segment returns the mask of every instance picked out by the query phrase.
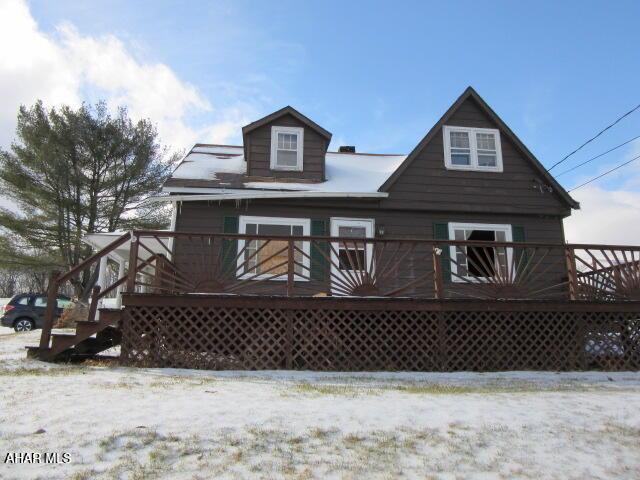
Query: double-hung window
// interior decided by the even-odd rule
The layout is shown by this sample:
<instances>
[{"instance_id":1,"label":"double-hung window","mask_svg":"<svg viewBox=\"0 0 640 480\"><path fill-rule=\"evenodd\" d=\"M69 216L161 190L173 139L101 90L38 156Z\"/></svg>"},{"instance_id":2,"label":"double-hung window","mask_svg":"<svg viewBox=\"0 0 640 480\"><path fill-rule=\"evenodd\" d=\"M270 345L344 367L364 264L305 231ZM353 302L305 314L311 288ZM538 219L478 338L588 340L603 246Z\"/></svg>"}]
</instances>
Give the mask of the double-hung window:
<instances>
[{"instance_id":1,"label":"double-hung window","mask_svg":"<svg viewBox=\"0 0 640 480\"><path fill-rule=\"evenodd\" d=\"M271 143L270 164L271 170L303 171L303 158L304 128L275 126L271 130Z\"/></svg>"},{"instance_id":2,"label":"double-hung window","mask_svg":"<svg viewBox=\"0 0 640 480\"><path fill-rule=\"evenodd\" d=\"M470 170L502 172L503 166L499 131L494 129L443 126L444 138L445 164L447 169Z\"/></svg>"},{"instance_id":3,"label":"double-hung window","mask_svg":"<svg viewBox=\"0 0 640 480\"><path fill-rule=\"evenodd\" d=\"M288 270L288 247L289 243L286 237L297 236L308 236L310 232L310 219L241 216L239 220L239 233L250 235L262 235L276 238L264 240L239 240L238 245L237 273L240 278L279 280L287 280ZM299 240L294 242L294 272L296 280L303 280L309 277L309 243Z\"/></svg>"},{"instance_id":4,"label":"double-hung window","mask_svg":"<svg viewBox=\"0 0 640 480\"><path fill-rule=\"evenodd\" d=\"M480 243L464 246L451 246L451 270L453 282L476 281L486 281L496 277L505 277L509 275L513 254L513 248L487 246ZM449 238L453 240L473 242L512 242L512 229L510 224L479 224L449 223Z\"/></svg>"},{"instance_id":5,"label":"double-hung window","mask_svg":"<svg viewBox=\"0 0 640 480\"><path fill-rule=\"evenodd\" d=\"M373 238L373 233L374 223L373 219L360 219L338 218L335 217L331 219L331 236L344 239L340 242L333 243L332 255L334 263L338 266L336 273L348 271L352 271L370 272L372 263L373 249L373 243L358 240L360 239Z\"/></svg>"},{"instance_id":6,"label":"double-hung window","mask_svg":"<svg viewBox=\"0 0 640 480\"><path fill-rule=\"evenodd\" d=\"M358 286L367 284L374 273L373 244L370 240L368 243L365 239L374 237L374 219L359 219L331 217L331 237L340 237L340 241L332 242L331 247L331 261L332 293L340 295L351 294Z\"/></svg>"}]
</instances>

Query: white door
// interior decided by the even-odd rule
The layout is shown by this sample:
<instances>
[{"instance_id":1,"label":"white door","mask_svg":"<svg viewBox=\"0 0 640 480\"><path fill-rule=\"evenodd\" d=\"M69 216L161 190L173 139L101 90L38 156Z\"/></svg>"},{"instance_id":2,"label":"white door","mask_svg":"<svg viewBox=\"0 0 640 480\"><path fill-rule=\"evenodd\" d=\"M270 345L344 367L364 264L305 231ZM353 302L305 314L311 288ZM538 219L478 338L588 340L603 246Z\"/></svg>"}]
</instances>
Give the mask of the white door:
<instances>
[{"instance_id":1,"label":"white door","mask_svg":"<svg viewBox=\"0 0 640 480\"><path fill-rule=\"evenodd\" d=\"M366 283L368 278L373 272L373 244L355 241L360 238L374 238L374 219L331 218L331 237L344 237L345 241L332 242L331 256L332 262L331 268L332 273L331 277L332 293L339 295L350 295L360 286Z\"/></svg>"}]
</instances>

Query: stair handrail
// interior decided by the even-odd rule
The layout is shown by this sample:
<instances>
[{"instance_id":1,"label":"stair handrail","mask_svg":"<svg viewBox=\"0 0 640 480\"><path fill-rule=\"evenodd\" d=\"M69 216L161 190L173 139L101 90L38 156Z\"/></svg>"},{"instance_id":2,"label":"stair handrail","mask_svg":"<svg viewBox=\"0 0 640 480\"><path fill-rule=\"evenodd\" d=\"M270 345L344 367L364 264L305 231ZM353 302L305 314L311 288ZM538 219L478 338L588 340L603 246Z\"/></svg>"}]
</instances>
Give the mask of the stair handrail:
<instances>
[{"instance_id":1,"label":"stair handrail","mask_svg":"<svg viewBox=\"0 0 640 480\"><path fill-rule=\"evenodd\" d=\"M131 239L131 232L127 232L109 244L104 248L63 274L56 270L50 272L47 294L47 304L43 320L43 325L40 339L39 348L43 350L49 347L53 325L54 313L57 306L57 296L60 285L71 278L78 273L101 259L126 242ZM111 290L106 289L104 294Z\"/></svg>"}]
</instances>

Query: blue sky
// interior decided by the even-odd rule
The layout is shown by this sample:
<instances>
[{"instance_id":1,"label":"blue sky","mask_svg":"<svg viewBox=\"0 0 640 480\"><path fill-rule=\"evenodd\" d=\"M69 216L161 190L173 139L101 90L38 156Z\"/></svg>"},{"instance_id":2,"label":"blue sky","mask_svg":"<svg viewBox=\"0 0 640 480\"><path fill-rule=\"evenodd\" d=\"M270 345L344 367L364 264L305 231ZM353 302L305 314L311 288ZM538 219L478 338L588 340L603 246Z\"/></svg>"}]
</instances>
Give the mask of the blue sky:
<instances>
[{"instance_id":1,"label":"blue sky","mask_svg":"<svg viewBox=\"0 0 640 480\"><path fill-rule=\"evenodd\" d=\"M640 52L640 1L441 2L287 1L143 1L0 0L0 42L8 60L0 58L0 145L6 147L12 140L17 106L42 98L48 106L105 98L111 106L126 105L134 117L147 116L157 123L162 140L175 149L188 149L193 142L240 143L240 127L289 103L333 133L333 146L352 143L361 152L408 153L466 87L471 84L547 167L624 113L639 104ZM639 224L633 236L640 240L640 160L597 183L574 192L584 208L571 218L574 239L618 241L600 233ZM640 134L640 110L553 171L557 173ZM640 142L635 142L559 179L568 189L640 153Z\"/></svg>"},{"instance_id":2,"label":"blue sky","mask_svg":"<svg viewBox=\"0 0 640 480\"><path fill-rule=\"evenodd\" d=\"M31 1L31 12L44 31L52 31L62 22L72 22L83 35L116 35L129 44L137 57L169 65L179 77L195 86L213 105L223 108L242 102L253 104L259 116L289 103L333 132L336 141L355 144L360 150L407 153L467 85L472 85L547 166L555 162L617 116L640 103L638 80L640 72L640 30L637 26L640 10L639 2L455 2L261 2L255 1L209 2L124 1L58 2ZM574 158L576 163L640 133L640 111ZM599 166L624 160L632 145L560 179L569 186L598 171ZM206 121L199 114L192 121Z\"/></svg>"}]
</instances>

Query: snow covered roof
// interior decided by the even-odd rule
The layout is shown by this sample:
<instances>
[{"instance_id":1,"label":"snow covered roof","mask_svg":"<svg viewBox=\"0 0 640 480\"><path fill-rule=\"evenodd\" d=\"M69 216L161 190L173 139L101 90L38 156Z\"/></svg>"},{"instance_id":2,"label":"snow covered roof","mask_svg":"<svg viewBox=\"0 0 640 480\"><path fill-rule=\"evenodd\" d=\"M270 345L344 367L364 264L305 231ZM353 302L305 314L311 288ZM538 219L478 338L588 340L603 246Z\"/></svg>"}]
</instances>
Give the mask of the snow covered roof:
<instances>
[{"instance_id":1,"label":"snow covered roof","mask_svg":"<svg viewBox=\"0 0 640 480\"><path fill-rule=\"evenodd\" d=\"M377 193L379 188L402 163L407 155L395 155L356 153L327 152L325 158L325 169L326 181L312 183L308 181L298 182L292 179L283 180L255 178L247 177L243 146L209 145L197 144L183 160L166 183L163 190L170 193L205 193L221 189L230 190L254 190L349 193Z\"/></svg>"},{"instance_id":2,"label":"snow covered roof","mask_svg":"<svg viewBox=\"0 0 640 480\"><path fill-rule=\"evenodd\" d=\"M186 179L216 180L216 173L231 173L242 174L246 173L246 163L244 159L243 147L239 146L210 145L201 145L197 144L185 157L173 173L171 178Z\"/></svg>"}]
</instances>

